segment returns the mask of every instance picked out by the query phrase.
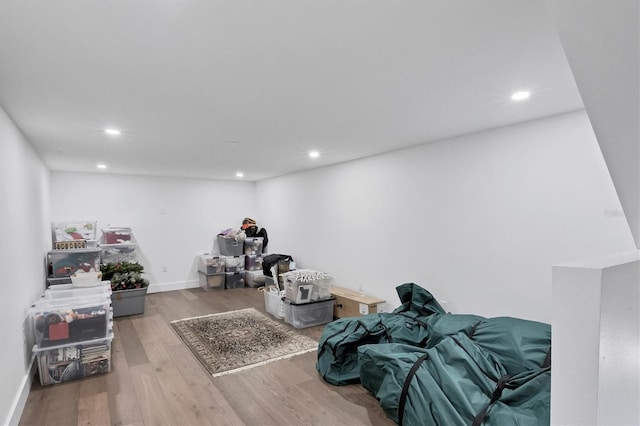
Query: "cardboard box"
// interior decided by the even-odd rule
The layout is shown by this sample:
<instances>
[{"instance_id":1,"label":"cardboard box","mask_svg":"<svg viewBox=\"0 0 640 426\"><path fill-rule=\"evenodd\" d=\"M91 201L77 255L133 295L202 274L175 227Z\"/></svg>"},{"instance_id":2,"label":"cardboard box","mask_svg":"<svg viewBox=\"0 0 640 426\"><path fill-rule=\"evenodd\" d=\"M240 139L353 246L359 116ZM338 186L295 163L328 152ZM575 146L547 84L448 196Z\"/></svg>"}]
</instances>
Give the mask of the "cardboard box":
<instances>
[{"instance_id":1,"label":"cardboard box","mask_svg":"<svg viewBox=\"0 0 640 426\"><path fill-rule=\"evenodd\" d=\"M384 300L368 296L353 290L332 286L331 291L332 296L335 297L334 316L336 318L354 317L377 313L379 312L378 305L385 303Z\"/></svg>"}]
</instances>

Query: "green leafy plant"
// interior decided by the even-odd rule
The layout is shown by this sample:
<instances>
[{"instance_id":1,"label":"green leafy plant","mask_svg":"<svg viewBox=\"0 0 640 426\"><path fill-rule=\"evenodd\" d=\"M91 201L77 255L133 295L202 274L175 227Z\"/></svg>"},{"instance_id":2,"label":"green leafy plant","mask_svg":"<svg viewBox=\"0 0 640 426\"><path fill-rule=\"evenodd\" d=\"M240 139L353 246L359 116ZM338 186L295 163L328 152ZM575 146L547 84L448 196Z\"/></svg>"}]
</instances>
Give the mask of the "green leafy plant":
<instances>
[{"instance_id":1,"label":"green leafy plant","mask_svg":"<svg viewBox=\"0 0 640 426\"><path fill-rule=\"evenodd\" d=\"M140 264L136 262L119 262L115 263L103 263L100 268L103 275L103 280L107 280L111 281L111 287L113 291L122 290L145 288L149 286L149 281L143 278L144 267Z\"/></svg>"}]
</instances>

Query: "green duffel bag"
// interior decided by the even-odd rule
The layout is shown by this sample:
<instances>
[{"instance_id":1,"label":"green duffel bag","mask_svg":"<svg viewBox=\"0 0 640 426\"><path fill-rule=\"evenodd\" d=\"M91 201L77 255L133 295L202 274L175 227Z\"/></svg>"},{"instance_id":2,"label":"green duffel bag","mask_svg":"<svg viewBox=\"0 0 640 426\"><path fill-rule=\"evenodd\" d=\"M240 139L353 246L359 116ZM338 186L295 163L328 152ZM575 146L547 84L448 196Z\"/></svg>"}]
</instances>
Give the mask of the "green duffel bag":
<instances>
[{"instance_id":1,"label":"green duffel bag","mask_svg":"<svg viewBox=\"0 0 640 426\"><path fill-rule=\"evenodd\" d=\"M320 375L329 383L336 385L343 385L360 382L360 369L357 350L361 345L395 342L409 343L413 345L424 346L428 338L428 332L422 318L406 312L401 314L383 313L351 318L345 318L334 321L326 325L319 342L316 368Z\"/></svg>"},{"instance_id":2,"label":"green duffel bag","mask_svg":"<svg viewBox=\"0 0 640 426\"><path fill-rule=\"evenodd\" d=\"M470 339L464 332L442 339L438 345L428 349L424 349L398 344L366 345L359 348L360 373L363 386L373 393L390 419L402 425L499 425L510 424L538 426L550 424L550 366L511 376L497 359Z\"/></svg>"},{"instance_id":3,"label":"green duffel bag","mask_svg":"<svg viewBox=\"0 0 640 426\"><path fill-rule=\"evenodd\" d=\"M326 325L319 342L316 369L327 382L336 385L342 385L360 382L360 377L357 350L359 346L367 344L393 343L405 343L420 347L425 346L429 337L426 321L431 315L443 315L445 311L430 293L423 288L413 283L408 283L395 287L402 305L391 313L372 314L360 317L344 318L332 322Z\"/></svg>"}]
</instances>

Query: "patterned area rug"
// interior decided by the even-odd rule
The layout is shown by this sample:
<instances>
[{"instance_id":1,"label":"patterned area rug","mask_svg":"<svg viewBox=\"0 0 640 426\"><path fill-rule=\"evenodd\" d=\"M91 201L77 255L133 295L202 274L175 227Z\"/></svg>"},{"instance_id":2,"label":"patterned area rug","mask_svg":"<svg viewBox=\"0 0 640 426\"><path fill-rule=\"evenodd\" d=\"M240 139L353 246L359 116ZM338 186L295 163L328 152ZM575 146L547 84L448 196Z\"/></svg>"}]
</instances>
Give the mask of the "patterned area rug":
<instances>
[{"instance_id":1,"label":"patterned area rug","mask_svg":"<svg viewBox=\"0 0 640 426\"><path fill-rule=\"evenodd\" d=\"M288 325L271 319L253 308L172 321L171 324L178 334L202 364L214 377L237 372L301 354L317 350L318 343L310 338L298 334Z\"/></svg>"}]
</instances>

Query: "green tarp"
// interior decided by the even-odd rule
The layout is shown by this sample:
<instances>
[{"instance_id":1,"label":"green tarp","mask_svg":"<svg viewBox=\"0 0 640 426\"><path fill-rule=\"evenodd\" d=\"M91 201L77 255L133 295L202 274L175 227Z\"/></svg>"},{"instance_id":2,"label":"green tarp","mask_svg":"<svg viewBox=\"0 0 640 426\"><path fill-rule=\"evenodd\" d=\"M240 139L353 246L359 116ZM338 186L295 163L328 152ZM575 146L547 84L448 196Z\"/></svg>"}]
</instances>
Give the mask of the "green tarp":
<instances>
[{"instance_id":1,"label":"green tarp","mask_svg":"<svg viewBox=\"0 0 640 426\"><path fill-rule=\"evenodd\" d=\"M427 323L428 316L437 313L444 314L444 310L429 292L412 283L408 283L397 287L397 291L403 304L392 313L373 314L361 317L340 319L327 324L319 341L317 370L327 382L336 385L341 385L360 382L360 378L357 348L365 344L394 343L405 343L415 346L422 347L426 345L429 337Z\"/></svg>"},{"instance_id":2,"label":"green tarp","mask_svg":"<svg viewBox=\"0 0 640 426\"><path fill-rule=\"evenodd\" d=\"M485 318L475 315L457 315L447 314L428 291L414 284L404 284L396 288L402 305L392 313L374 314L356 318L346 318L329 323L325 328L319 344L317 369L325 380L336 385L359 382L376 396L386 414L397 423L408 425L428 425L489 424L545 425L549 423L550 391L550 352L551 330L548 324L507 317Z\"/></svg>"}]
</instances>

